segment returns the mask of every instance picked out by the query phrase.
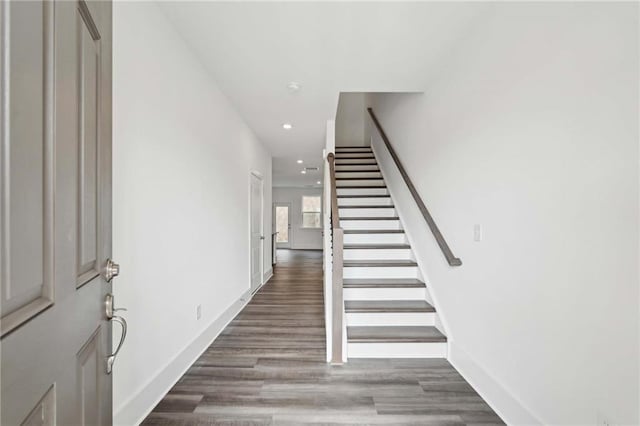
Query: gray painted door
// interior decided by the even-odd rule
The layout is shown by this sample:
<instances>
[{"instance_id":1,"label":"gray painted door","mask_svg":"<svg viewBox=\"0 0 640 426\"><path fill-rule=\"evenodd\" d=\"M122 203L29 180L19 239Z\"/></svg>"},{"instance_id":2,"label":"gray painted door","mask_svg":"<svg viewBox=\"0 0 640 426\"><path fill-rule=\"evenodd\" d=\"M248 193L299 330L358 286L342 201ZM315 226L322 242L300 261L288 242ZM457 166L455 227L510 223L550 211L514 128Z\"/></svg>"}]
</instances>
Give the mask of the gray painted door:
<instances>
[{"instance_id":1,"label":"gray painted door","mask_svg":"<svg viewBox=\"0 0 640 426\"><path fill-rule=\"evenodd\" d=\"M263 276L262 268L263 260L263 244L264 240L263 229L263 179L258 175L251 173L250 178L250 210L251 258L251 290L254 291L261 285Z\"/></svg>"},{"instance_id":2,"label":"gray painted door","mask_svg":"<svg viewBox=\"0 0 640 426\"><path fill-rule=\"evenodd\" d=\"M75 1L4 1L0 2L1 68L0 220L1 342L1 425L107 425L111 423L111 376L106 373L106 359L111 350L111 325L104 314L104 301L112 286L103 278L104 266L111 253L111 3Z\"/></svg>"}]
</instances>

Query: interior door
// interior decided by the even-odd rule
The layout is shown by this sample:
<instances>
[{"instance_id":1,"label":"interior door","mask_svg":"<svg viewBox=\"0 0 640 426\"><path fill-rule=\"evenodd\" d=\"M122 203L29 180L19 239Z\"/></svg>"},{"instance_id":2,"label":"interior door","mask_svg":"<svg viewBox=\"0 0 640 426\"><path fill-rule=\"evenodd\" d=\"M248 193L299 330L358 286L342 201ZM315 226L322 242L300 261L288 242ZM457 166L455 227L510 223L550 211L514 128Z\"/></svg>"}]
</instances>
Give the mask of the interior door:
<instances>
[{"instance_id":1,"label":"interior door","mask_svg":"<svg viewBox=\"0 0 640 426\"><path fill-rule=\"evenodd\" d=\"M262 283L263 275L263 248L264 244L263 223L263 181L261 176L255 173L251 173L250 178L250 223L251 245L251 290L254 291L258 289Z\"/></svg>"},{"instance_id":2,"label":"interior door","mask_svg":"<svg viewBox=\"0 0 640 426\"><path fill-rule=\"evenodd\" d=\"M85 1L0 1L1 96L0 195L1 359L1 377L0 424L5 425L108 425L112 423L111 376L107 373L106 362L111 350L111 323L106 319L104 300L112 288L103 275L108 271L115 275L116 267L106 268L111 249L111 3Z\"/></svg>"},{"instance_id":3,"label":"interior door","mask_svg":"<svg viewBox=\"0 0 640 426\"><path fill-rule=\"evenodd\" d=\"M276 239L276 248L291 248L291 203L275 203L274 206L275 230L277 232Z\"/></svg>"}]
</instances>

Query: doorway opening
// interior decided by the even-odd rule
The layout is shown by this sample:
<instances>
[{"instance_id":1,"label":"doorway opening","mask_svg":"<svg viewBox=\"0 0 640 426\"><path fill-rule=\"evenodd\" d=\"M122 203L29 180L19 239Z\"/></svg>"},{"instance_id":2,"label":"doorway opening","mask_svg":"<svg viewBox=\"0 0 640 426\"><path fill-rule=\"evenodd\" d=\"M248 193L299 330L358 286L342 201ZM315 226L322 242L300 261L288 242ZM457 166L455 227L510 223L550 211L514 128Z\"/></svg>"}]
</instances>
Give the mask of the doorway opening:
<instances>
[{"instance_id":1,"label":"doorway opening","mask_svg":"<svg viewBox=\"0 0 640 426\"><path fill-rule=\"evenodd\" d=\"M278 249L291 248L291 203L276 203L274 206L275 230L276 234L276 248Z\"/></svg>"}]
</instances>

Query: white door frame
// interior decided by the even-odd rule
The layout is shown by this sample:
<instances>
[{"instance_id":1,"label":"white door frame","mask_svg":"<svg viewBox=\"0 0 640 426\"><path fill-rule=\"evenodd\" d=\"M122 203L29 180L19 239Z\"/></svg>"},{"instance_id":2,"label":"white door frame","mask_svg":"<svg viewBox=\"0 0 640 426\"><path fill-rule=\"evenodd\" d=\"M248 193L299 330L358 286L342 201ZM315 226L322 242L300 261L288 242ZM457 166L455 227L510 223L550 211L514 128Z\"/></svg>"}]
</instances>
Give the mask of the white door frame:
<instances>
[{"instance_id":1,"label":"white door frame","mask_svg":"<svg viewBox=\"0 0 640 426\"><path fill-rule=\"evenodd\" d=\"M276 207L280 206L284 206L288 207L288 243L276 243L276 248L286 248L290 249L292 245L292 238L293 230L291 217L292 215L292 202L273 202L273 214L272 212L273 219L273 228L275 233L276 229Z\"/></svg>"},{"instance_id":2,"label":"white door frame","mask_svg":"<svg viewBox=\"0 0 640 426\"><path fill-rule=\"evenodd\" d=\"M249 279L250 291L253 293L259 289L264 283L264 245L265 239L262 239L260 245L260 279L259 284L254 289L253 285L251 249L252 241L252 229L251 224L253 208L251 189L252 177L259 179L261 187L260 216L261 216L260 225L260 235L264 238L264 179L262 174L258 171L252 170L249 177L249 240L250 258Z\"/></svg>"}]
</instances>

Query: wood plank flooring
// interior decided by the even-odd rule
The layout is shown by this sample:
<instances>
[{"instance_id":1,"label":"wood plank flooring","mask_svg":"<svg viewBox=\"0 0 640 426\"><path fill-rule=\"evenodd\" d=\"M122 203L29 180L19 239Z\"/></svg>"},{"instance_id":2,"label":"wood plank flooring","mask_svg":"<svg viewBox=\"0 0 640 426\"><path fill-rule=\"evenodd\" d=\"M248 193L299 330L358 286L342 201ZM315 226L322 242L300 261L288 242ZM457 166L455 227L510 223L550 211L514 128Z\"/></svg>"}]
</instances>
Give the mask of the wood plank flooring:
<instances>
[{"instance_id":1,"label":"wood plank flooring","mask_svg":"<svg viewBox=\"0 0 640 426\"><path fill-rule=\"evenodd\" d=\"M143 425L322 425L488 425L505 424L445 359L369 359L351 360L343 366L331 366L325 363L324 315L322 281L322 256L320 252L280 250L274 276L259 292L176 384L144 421Z\"/></svg>"}]
</instances>

